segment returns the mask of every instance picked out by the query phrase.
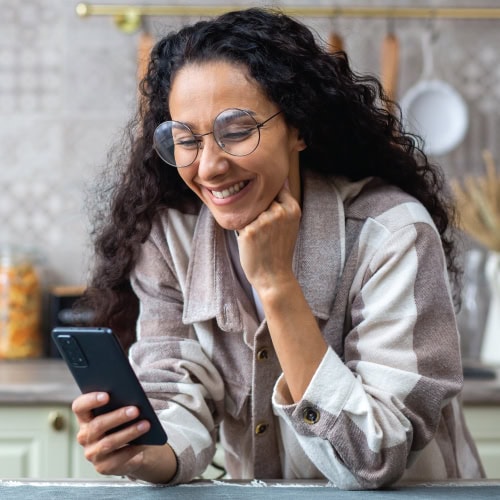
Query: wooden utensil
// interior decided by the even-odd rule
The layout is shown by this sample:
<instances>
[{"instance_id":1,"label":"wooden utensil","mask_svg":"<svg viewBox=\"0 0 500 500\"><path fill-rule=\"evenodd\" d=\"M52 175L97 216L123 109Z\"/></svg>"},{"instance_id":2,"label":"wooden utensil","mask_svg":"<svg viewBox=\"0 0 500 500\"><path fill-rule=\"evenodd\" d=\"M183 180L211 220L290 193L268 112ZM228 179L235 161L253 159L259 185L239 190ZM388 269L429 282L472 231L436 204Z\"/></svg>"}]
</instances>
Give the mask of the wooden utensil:
<instances>
[{"instance_id":1,"label":"wooden utensil","mask_svg":"<svg viewBox=\"0 0 500 500\"><path fill-rule=\"evenodd\" d=\"M496 168L492 153L488 150L484 150L482 154L484 163L485 163L487 176L484 181L484 190L486 194L487 192L487 197L492 208L493 213L500 215L500 197L498 191L500 180L497 176L496 172Z\"/></svg>"},{"instance_id":2,"label":"wooden utensil","mask_svg":"<svg viewBox=\"0 0 500 500\"><path fill-rule=\"evenodd\" d=\"M152 35L146 31L142 31L139 36L137 51L137 78L138 82L142 81L147 71L148 66L151 52L154 44L154 39Z\"/></svg>"},{"instance_id":3,"label":"wooden utensil","mask_svg":"<svg viewBox=\"0 0 500 500\"><path fill-rule=\"evenodd\" d=\"M334 53L345 50L344 49L344 45L342 37L337 33L333 31L332 31L329 36L328 42L329 48L329 52L333 54Z\"/></svg>"},{"instance_id":4,"label":"wooden utensil","mask_svg":"<svg viewBox=\"0 0 500 500\"><path fill-rule=\"evenodd\" d=\"M382 43L381 56L381 71L380 73L382 86L386 94L390 100L395 101L396 97L399 66L399 42L395 34L390 32L385 35Z\"/></svg>"}]
</instances>

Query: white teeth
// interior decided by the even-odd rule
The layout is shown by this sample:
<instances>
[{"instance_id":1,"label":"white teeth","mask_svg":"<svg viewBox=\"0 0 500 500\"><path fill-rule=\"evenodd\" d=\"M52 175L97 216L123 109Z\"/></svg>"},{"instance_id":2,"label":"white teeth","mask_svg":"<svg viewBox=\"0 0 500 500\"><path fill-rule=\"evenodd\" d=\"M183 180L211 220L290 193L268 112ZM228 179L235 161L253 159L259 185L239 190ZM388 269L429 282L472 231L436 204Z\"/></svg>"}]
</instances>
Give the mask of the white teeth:
<instances>
[{"instance_id":1,"label":"white teeth","mask_svg":"<svg viewBox=\"0 0 500 500\"><path fill-rule=\"evenodd\" d=\"M246 184L244 181L241 182L221 191L212 191L212 193L216 198L223 199L235 194L239 192Z\"/></svg>"}]
</instances>

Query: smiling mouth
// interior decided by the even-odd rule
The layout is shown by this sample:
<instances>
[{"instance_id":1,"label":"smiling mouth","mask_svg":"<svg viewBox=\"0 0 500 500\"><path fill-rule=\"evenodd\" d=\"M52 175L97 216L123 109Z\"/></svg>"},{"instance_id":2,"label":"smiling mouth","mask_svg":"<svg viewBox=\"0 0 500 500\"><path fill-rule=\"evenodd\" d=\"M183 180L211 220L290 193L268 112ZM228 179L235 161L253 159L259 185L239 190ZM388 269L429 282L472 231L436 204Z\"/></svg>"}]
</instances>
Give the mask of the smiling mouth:
<instances>
[{"instance_id":1,"label":"smiling mouth","mask_svg":"<svg viewBox=\"0 0 500 500\"><path fill-rule=\"evenodd\" d=\"M249 182L250 181L242 181L222 191L218 191L212 190L211 192L214 197L220 199L224 199L229 197L241 191Z\"/></svg>"}]
</instances>

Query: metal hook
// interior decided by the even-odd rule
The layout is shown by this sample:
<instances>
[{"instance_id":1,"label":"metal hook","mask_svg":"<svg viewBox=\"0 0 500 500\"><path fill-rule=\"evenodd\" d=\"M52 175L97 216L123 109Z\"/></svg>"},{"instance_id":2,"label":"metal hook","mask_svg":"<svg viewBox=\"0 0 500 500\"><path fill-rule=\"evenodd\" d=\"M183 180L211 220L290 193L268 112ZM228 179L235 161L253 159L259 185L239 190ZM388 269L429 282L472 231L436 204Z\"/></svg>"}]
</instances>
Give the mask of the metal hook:
<instances>
[{"instance_id":1,"label":"metal hook","mask_svg":"<svg viewBox=\"0 0 500 500\"><path fill-rule=\"evenodd\" d=\"M334 7L333 7L331 16L329 16L330 22L330 29L334 31L336 31L336 29L338 26L338 17L339 19L338 13L338 9Z\"/></svg>"},{"instance_id":2,"label":"metal hook","mask_svg":"<svg viewBox=\"0 0 500 500\"><path fill-rule=\"evenodd\" d=\"M132 7L130 7L122 14L114 16L114 21L119 30L125 33L130 34L135 32L141 27L142 21L142 17L140 9Z\"/></svg>"},{"instance_id":3,"label":"metal hook","mask_svg":"<svg viewBox=\"0 0 500 500\"><path fill-rule=\"evenodd\" d=\"M429 33L430 41L432 45L437 41L438 37L438 31L436 27L437 15L437 13L435 9L434 9L426 20L426 29L427 29Z\"/></svg>"},{"instance_id":4,"label":"metal hook","mask_svg":"<svg viewBox=\"0 0 500 500\"><path fill-rule=\"evenodd\" d=\"M386 24L387 34L393 34L395 31L395 23L396 25L395 18L391 16L386 18Z\"/></svg>"}]
</instances>

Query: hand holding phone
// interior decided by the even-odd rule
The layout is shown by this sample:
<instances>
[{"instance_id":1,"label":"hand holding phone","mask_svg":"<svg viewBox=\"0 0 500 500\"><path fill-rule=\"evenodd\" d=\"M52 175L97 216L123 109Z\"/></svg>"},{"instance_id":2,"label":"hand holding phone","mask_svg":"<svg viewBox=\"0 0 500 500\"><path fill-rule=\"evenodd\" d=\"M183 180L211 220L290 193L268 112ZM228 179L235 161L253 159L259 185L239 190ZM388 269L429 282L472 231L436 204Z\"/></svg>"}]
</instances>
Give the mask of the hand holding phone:
<instances>
[{"instance_id":1,"label":"hand holding phone","mask_svg":"<svg viewBox=\"0 0 500 500\"><path fill-rule=\"evenodd\" d=\"M56 327L52 332L52 337L63 358L67 364L82 393L97 392L105 392L109 394L109 403L93 410L94 415L100 415L123 407L134 406L139 409L139 417L133 421L121 426L113 428L111 432L115 432L140 420L148 420L151 426L149 431L128 444L137 445L164 445L167 441L167 436L159 420L116 337L110 329L106 328L82 327Z\"/></svg>"}]
</instances>

